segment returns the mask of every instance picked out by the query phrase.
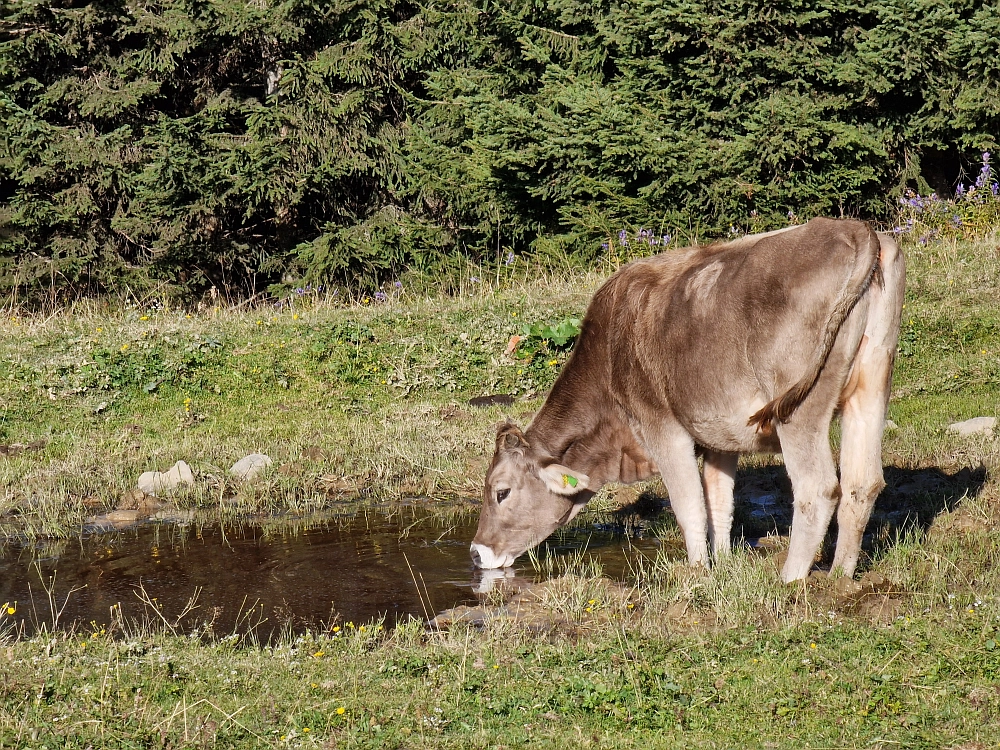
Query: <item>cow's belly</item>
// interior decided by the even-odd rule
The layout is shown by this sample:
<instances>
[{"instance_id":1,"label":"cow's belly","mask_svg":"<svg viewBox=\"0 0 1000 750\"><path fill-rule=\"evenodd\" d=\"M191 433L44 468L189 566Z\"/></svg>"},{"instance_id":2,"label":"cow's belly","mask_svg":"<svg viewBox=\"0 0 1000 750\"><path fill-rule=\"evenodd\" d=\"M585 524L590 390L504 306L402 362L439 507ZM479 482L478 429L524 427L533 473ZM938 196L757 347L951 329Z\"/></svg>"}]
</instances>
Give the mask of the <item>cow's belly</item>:
<instances>
[{"instance_id":1,"label":"cow's belly","mask_svg":"<svg viewBox=\"0 0 1000 750\"><path fill-rule=\"evenodd\" d=\"M723 452L780 452L780 445L775 433L766 434L746 424L749 417L765 404L762 400L759 406L744 413L702 413L687 420L685 426L697 443L707 448Z\"/></svg>"}]
</instances>

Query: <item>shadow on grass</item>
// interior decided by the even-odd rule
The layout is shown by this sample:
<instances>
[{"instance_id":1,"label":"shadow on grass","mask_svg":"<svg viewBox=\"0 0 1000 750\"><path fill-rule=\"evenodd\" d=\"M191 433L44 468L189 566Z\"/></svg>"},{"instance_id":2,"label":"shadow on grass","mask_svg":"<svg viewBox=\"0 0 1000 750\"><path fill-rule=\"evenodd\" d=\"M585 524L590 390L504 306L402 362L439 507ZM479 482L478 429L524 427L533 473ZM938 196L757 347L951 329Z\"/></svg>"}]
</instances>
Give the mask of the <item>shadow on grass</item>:
<instances>
[{"instance_id":1,"label":"shadow on grass","mask_svg":"<svg viewBox=\"0 0 1000 750\"><path fill-rule=\"evenodd\" d=\"M977 468L965 467L951 474L940 468L904 469L890 466L884 468L886 486L877 500L863 540L863 550L870 560L879 560L899 539L916 534L918 539L923 538L939 514L953 511L963 500L978 497L989 475L984 465ZM791 484L783 465L740 468L736 480L734 518L732 540L737 545L771 535L788 536L793 513ZM677 524L668 512L669 500L649 492L639 495L636 501L617 510L613 514L624 527L638 518L663 531ZM834 520L824 546L823 563L828 565L832 559L837 528Z\"/></svg>"}]
</instances>

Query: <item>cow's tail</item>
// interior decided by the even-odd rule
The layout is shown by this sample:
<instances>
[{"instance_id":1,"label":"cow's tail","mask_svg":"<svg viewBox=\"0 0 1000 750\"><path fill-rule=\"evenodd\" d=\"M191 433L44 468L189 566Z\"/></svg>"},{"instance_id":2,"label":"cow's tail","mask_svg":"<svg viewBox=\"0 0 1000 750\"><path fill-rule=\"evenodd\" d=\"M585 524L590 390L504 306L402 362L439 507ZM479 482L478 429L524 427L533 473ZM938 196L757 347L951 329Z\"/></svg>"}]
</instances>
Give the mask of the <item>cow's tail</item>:
<instances>
[{"instance_id":1,"label":"cow's tail","mask_svg":"<svg viewBox=\"0 0 1000 750\"><path fill-rule=\"evenodd\" d=\"M840 293L828 317L809 369L799 381L787 391L764 406L748 420L748 424L767 434L771 432L775 421L785 423L811 391L825 364L843 323L855 305L867 290L872 281L881 286L883 282L880 264L880 243L875 232L865 223L866 236L856 244L854 263Z\"/></svg>"}]
</instances>

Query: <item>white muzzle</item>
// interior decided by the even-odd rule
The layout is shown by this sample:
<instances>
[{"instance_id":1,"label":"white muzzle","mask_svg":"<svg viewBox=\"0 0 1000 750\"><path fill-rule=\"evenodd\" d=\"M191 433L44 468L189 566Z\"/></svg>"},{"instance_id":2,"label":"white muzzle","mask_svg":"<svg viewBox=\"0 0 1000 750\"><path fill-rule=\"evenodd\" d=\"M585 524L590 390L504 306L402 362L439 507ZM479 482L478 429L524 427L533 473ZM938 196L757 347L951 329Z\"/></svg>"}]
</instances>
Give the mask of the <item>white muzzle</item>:
<instances>
[{"instance_id":1,"label":"white muzzle","mask_svg":"<svg viewBox=\"0 0 1000 750\"><path fill-rule=\"evenodd\" d=\"M472 543L470 550L471 556L476 567L483 569L494 569L508 567L514 562L514 557L510 555L500 557L494 554L493 550L487 546L476 543Z\"/></svg>"}]
</instances>

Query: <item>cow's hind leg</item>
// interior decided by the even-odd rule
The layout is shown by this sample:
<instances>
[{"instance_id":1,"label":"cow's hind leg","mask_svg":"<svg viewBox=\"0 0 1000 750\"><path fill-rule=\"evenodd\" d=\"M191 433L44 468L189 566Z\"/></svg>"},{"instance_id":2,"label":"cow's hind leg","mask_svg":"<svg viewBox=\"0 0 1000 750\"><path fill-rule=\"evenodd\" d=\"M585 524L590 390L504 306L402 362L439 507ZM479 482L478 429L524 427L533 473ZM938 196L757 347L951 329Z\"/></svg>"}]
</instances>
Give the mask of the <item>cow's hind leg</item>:
<instances>
[{"instance_id":1,"label":"cow's hind leg","mask_svg":"<svg viewBox=\"0 0 1000 750\"><path fill-rule=\"evenodd\" d=\"M828 437L829 427L826 421L823 427L795 424L777 425L785 464L793 487L794 509L788 556L782 572L783 581L788 582L806 577L827 530L841 493Z\"/></svg>"},{"instance_id":2,"label":"cow's hind leg","mask_svg":"<svg viewBox=\"0 0 1000 750\"><path fill-rule=\"evenodd\" d=\"M872 286L869 291L870 303L864 341L860 348L846 389L842 396L841 484L843 495L838 512L838 538L832 567L848 576L854 575L860 553L862 537L878 495L884 486L881 444L890 392L892 372L898 340L900 318L905 284L905 268L903 258L892 238L880 236L884 284Z\"/></svg>"},{"instance_id":3,"label":"cow's hind leg","mask_svg":"<svg viewBox=\"0 0 1000 750\"><path fill-rule=\"evenodd\" d=\"M884 426L885 400L876 389L859 389L845 402L842 413L841 484L843 494L838 511L838 539L832 567L847 576L853 576L860 554L862 537L878 494L885 485L881 460L881 439Z\"/></svg>"},{"instance_id":4,"label":"cow's hind leg","mask_svg":"<svg viewBox=\"0 0 1000 750\"><path fill-rule=\"evenodd\" d=\"M735 477L739 454L731 453L720 453L706 449L704 457L703 484L708 516L708 541L716 561L731 550L731 536L734 502L733 498Z\"/></svg>"}]
</instances>

